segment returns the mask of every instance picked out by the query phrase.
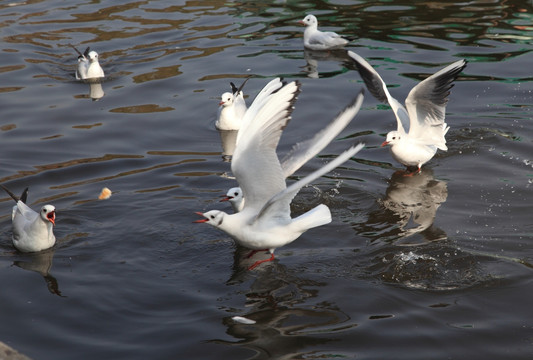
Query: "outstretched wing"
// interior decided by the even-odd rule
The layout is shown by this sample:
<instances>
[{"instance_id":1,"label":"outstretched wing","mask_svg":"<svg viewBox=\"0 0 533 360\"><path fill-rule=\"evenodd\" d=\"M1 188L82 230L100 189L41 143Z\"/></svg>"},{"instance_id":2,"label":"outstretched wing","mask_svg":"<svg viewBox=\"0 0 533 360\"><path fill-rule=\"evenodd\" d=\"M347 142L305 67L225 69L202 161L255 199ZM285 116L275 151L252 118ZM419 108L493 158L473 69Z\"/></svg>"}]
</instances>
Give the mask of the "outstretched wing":
<instances>
[{"instance_id":1,"label":"outstretched wing","mask_svg":"<svg viewBox=\"0 0 533 360\"><path fill-rule=\"evenodd\" d=\"M442 133L442 129L445 128L445 109L453 82L459 74L466 66L466 60L459 60L446 67L422 81L410 91L406 100L406 106L411 119L411 123L409 135L410 137L422 139L429 136L432 128L437 128L436 131Z\"/></svg>"},{"instance_id":2,"label":"outstretched wing","mask_svg":"<svg viewBox=\"0 0 533 360\"><path fill-rule=\"evenodd\" d=\"M298 143L286 154L281 162L284 177L290 176L308 161L315 156L321 151L346 127L359 111L364 97L364 92L362 89L355 99L331 121L327 126L312 137L304 142Z\"/></svg>"},{"instance_id":3,"label":"outstretched wing","mask_svg":"<svg viewBox=\"0 0 533 360\"><path fill-rule=\"evenodd\" d=\"M243 192L243 196L246 200L243 211L252 208L258 211L273 195L286 188L285 181L277 155L276 148L283 130L290 120L290 116L293 110L293 105L300 90L300 83L292 82L284 85L279 78L268 83L258 95L245 114L242 126L237 135L236 148L232 160L231 168Z\"/></svg>"},{"instance_id":4,"label":"outstretched wing","mask_svg":"<svg viewBox=\"0 0 533 360\"><path fill-rule=\"evenodd\" d=\"M403 105L391 96L387 88L386 84L372 66L363 58L352 51L348 51L348 55L354 60L360 74L371 94L380 101L390 105L396 117L398 130L403 133L410 131L410 123L409 114Z\"/></svg>"},{"instance_id":5,"label":"outstretched wing","mask_svg":"<svg viewBox=\"0 0 533 360\"><path fill-rule=\"evenodd\" d=\"M337 167L359 152L364 146L364 144L360 143L343 152L339 156L322 167L291 185L273 196L263 207L257 216L255 220L259 220L262 216L269 217L274 217L279 216L278 214L282 213L285 208L288 208L292 200L300 190L303 187L323 175Z\"/></svg>"}]
</instances>

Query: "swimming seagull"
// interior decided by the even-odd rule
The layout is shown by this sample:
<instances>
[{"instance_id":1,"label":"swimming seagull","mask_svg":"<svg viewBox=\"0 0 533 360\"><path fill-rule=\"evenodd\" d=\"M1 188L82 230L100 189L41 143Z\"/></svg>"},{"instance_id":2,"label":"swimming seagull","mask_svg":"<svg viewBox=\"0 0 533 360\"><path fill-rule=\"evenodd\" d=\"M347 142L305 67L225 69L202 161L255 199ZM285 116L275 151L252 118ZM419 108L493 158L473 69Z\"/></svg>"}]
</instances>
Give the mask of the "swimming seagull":
<instances>
[{"instance_id":1,"label":"swimming seagull","mask_svg":"<svg viewBox=\"0 0 533 360\"><path fill-rule=\"evenodd\" d=\"M231 81L232 92L226 92L222 94L219 106L221 107L219 117L215 124L216 128L219 130L240 130L242 120L247 109L242 90L249 78L248 77L238 89Z\"/></svg>"},{"instance_id":2,"label":"swimming seagull","mask_svg":"<svg viewBox=\"0 0 533 360\"><path fill-rule=\"evenodd\" d=\"M41 209L39 214L26 205L28 189L27 187L19 198L1 184L0 186L17 202L12 211L12 241L16 249L22 252L36 252L50 248L55 244L56 239L53 233L53 227L55 224L55 207L51 205L44 205Z\"/></svg>"},{"instance_id":3,"label":"swimming seagull","mask_svg":"<svg viewBox=\"0 0 533 360\"><path fill-rule=\"evenodd\" d=\"M397 130L389 132L381 146L390 145L391 154L396 161L408 167L417 167L416 173L421 170L421 166L430 160L435 154L438 149L447 151L445 136L449 128L445 122L445 109L453 82L468 63L464 59L455 62L425 79L414 87L409 93L405 101L405 107L391 96L384 81L368 62L354 52L348 51L348 55L354 60L360 74L369 90L377 99L390 105L397 119Z\"/></svg>"},{"instance_id":4,"label":"swimming seagull","mask_svg":"<svg viewBox=\"0 0 533 360\"><path fill-rule=\"evenodd\" d=\"M274 259L274 250L292 242L308 229L326 224L331 222L331 214L328 206L321 204L294 219L290 217L290 203L301 188L345 162L363 148L362 144L352 147L324 166L287 188L282 168L276 153L276 148L283 130L290 120L294 102L301 86L297 81L285 84L278 78L268 83L258 95L246 113L242 127L237 136L237 143L231 167L246 199L242 212L230 215L218 210L212 210L205 213L197 212L205 218L194 222L207 223L226 232L239 244L254 251L269 250L272 256L268 259L257 261L248 269L252 269L260 264Z\"/></svg>"},{"instance_id":5,"label":"swimming seagull","mask_svg":"<svg viewBox=\"0 0 533 360\"><path fill-rule=\"evenodd\" d=\"M289 177L326 147L349 123L354 117L360 109L364 96L362 90L357 97L353 106L347 107L342 111L324 128L311 138L295 145L284 157L281 162L281 166L284 178ZM239 187L235 187L228 190L227 194L221 201L229 201L234 211L238 212L242 210L245 200L243 196L242 191Z\"/></svg>"},{"instance_id":6,"label":"swimming seagull","mask_svg":"<svg viewBox=\"0 0 533 360\"><path fill-rule=\"evenodd\" d=\"M76 73L76 79L81 80L102 78L105 76L104 72L99 63L98 58L98 53L94 51L90 51L90 47L87 47L83 54L77 49L74 46L70 45L78 54L78 65Z\"/></svg>"},{"instance_id":7,"label":"swimming seagull","mask_svg":"<svg viewBox=\"0 0 533 360\"><path fill-rule=\"evenodd\" d=\"M304 33L304 46L312 50L326 50L340 48L349 43L348 39L342 37L334 32L323 32L318 29L318 23L317 19L314 15L308 14L304 19L299 21L299 23L306 26Z\"/></svg>"}]
</instances>

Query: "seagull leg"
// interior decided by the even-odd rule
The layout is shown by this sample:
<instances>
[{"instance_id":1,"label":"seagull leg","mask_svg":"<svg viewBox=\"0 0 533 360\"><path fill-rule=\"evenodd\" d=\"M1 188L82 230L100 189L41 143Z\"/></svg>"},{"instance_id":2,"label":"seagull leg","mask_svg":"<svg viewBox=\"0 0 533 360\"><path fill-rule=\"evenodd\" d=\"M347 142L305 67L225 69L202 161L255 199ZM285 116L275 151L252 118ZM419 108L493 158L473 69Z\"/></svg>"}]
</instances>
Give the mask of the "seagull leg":
<instances>
[{"instance_id":1,"label":"seagull leg","mask_svg":"<svg viewBox=\"0 0 533 360\"><path fill-rule=\"evenodd\" d=\"M263 263L273 261L274 259L274 253L271 253L271 257L269 259L265 259L257 261L252 265L248 268L248 270L252 270L259 265Z\"/></svg>"}]
</instances>

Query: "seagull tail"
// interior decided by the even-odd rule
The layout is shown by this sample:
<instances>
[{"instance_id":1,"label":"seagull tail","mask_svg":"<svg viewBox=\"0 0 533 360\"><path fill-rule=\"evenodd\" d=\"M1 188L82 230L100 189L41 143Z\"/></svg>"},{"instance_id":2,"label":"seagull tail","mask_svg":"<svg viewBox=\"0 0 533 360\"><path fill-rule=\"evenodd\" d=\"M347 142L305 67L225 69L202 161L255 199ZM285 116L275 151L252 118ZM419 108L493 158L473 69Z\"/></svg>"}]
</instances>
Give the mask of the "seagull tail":
<instances>
[{"instance_id":1,"label":"seagull tail","mask_svg":"<svg viewBox=\"0 0 533 360\"><path fill-rule=\"evenodd\" d=\"M309 229L327 224L332 221L331 213L328 207L325 204L321 204L303 214L293 219L293 224L299 229L303 232Z\"/></svg>"}]
</instances>

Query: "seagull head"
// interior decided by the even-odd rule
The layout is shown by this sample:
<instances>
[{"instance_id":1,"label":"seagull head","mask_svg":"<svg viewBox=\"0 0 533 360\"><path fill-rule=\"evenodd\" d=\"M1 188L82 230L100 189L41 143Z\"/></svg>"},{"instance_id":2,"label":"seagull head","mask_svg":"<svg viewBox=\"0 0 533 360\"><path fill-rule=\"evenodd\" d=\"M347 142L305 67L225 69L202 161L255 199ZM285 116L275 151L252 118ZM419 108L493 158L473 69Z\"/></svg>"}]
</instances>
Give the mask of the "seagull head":
<instances>
[{"instance_id":1,"label":"seagull head","mask_svg":"<svg viewBox=\"0 0 533 360\"><path fill-rule=\"evenodd\" d=\"M235 212L241 212L244 206L244 199L242 191L243 190L239 187L235 187L230 189L229 189L226 195L220 200L221 202L225 201L229 201L233 208Z\"/></svg>"},{"instance_id":2,"label":"seagull head","mask_svg":"<svg viewBox=\"0 0 533 360\"><path fill-rule=\"evenodd\" d=\"M234 100L234 96L232 93L228 92L227 92L223 94L222 93L220 104L219 102L219 106L229 106L233 104Z\"/></svg>"},{"instance_id":3,"label":"seagull head","mask_svg":"<svg viewBox=\"0 0 533 360\"><path fill-rule=\"evenodd\" d=\"M397 131L392 131L387 134L386 139L381 145L383 147L387 145L391 145L391 146L396 144L401 140L401 136L399 132Z\"/></svg>"},{"instance_id":4,"label":"seagull head","mask_svg":"<svg viewBox=\"0 0 533 360\"><path fill-rule=\"evenodd\" d=\"M205 217L202 219L200 219L193 222L194 223L207 223L213 226L218 227L223 223L224 217L226 215L224 212L217 210L212 210L205 213L200 212L196 212L196 214Z\"/></svg>"},{"instance_id":5,"label":"seagull head","mask_svg":"<svg viewBox=\"0 0 533 360\"><path fill-rule=\"evenodd\" d=\"M44 205L41 209L40 215L42 220L46 222L47 221L48 221L54 225L55 225L55 207L52 205Z\"/></svg>"},{"instance_id":6,"label":"seagull head","mask_svg":"<svg viewBox=\"0 0 533 360\"><path fill-rule=\"evenodd\" d=\"M242 201L242 191L239 187L235 187L230 189L229 189L227 193L223 198L220 202L227 201L233 202Z\"/></svg>"},{"instance_id":7,"label":"seagull head","mask_svg":"<svg viewBox=\"0 0 533 360\"><path fill-rule=\"evenodd\" d=\"M304 19L299 21L300 24L307 26L318 26L318 22L316 17L314 15L308 14Z\"/></svg>"},{"instance_id":8,"label":"seagull head","mask_svg":"<svg viewBox=\"0 0 533 360\"><path fill-rule=\"evenodd\" d=\"M97 62L98 60L98 53L94 51L90 51L88 54L89 61L92 62Z\"/></svg>"}]
</instances>

